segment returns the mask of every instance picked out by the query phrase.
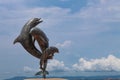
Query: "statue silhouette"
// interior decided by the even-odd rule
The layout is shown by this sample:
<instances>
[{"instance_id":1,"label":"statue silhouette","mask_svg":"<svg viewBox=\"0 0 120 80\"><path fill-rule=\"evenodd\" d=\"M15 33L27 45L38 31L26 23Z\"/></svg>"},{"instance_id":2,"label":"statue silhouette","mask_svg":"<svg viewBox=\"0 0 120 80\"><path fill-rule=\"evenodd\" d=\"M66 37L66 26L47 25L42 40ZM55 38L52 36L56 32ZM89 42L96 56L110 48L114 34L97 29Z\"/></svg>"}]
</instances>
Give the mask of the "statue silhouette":
<instances>
[{"instance_id":1,"label":"statue silhouette","mask_svg":"<svg viewBox=\"0 0 120 80\"><path fill-rule=\"evenodd\" d=\"M44 79L45 77L46 79L46 75L49 74L47 70L46 72L47 63L48 59L53 59L54 53L58 53L59 52L58 48L51 46L49 48L49 40L46 35L41 29L35 27L40 23L44 21L41 20L41 18L32 18L34 19L30 19L23 27L19 36L15 39L13 43L16 44L14 43L18 43L17 42L21 44L26 51L35 57L39 59L40 59L40 68L42 71L37 72L36 75L42 75ZM42 51L38 50L35 46L35 41L37 41L39 46L41 50Z\"/></svg>"}]
</instances>

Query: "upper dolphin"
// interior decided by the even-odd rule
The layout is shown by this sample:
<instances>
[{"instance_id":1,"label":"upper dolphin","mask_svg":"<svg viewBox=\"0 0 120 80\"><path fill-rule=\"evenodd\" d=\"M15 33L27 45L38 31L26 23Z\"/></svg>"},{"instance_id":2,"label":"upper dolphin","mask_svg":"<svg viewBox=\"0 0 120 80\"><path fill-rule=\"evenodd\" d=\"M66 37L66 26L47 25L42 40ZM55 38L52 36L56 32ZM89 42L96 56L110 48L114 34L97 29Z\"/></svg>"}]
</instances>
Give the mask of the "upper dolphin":
<instances>
[{"instance_id":1,"label":"upper dolphin","mask_svg":"<svg viewBox=\"0 0 120 80\"><path fill-rule=\"evenodd\" d=\"M32 18L34 19L30 19L23 27L19 36L15 39L13 43L16 44L14 43L18 42L23 46L25 50L29 52L29 53L35 57L40 59L42 54L35 46L31 35L30 32L31 29L36 26L40 23L44 21L41 20L41 18Z\"/></svg>"}]
</instances>

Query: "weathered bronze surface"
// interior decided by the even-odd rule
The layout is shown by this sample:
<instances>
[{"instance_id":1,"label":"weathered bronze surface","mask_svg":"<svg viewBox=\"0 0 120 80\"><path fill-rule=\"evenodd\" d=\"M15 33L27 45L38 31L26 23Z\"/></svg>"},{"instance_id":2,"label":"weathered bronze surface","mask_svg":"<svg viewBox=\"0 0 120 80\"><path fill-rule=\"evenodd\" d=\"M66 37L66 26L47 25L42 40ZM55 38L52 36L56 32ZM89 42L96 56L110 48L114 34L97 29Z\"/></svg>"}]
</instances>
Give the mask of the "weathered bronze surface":
<instances>
[{"instance_id":1,"label":"weathered bronze surface","mask_svg":"<svg viewBox=\"0 0 120 80\"><path fill-rule=\"evenodd\" d=\"M49 44L49 41L46 35L41 29L37 28L33 28L30 33L34 38L35 41L36 39L41 49L42 53L43 53L46 48L48 48Z\"/></svg>"}]
</instances>

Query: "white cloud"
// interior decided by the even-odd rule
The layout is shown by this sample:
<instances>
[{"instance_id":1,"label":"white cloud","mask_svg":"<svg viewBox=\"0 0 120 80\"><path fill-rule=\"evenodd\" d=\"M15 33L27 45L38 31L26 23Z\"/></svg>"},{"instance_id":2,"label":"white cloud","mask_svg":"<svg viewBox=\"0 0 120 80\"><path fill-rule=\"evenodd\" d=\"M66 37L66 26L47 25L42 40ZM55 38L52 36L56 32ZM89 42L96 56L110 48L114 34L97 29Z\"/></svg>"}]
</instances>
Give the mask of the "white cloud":
<instances>
[{"instance_id":1,"label":"white cloud","mask_svg":"<svg viewBox=\"0 0 120 80\"><path fill-rule=\"evenodd\" d=\"M89 0L88 1L88 6L82 9L82 11L80 11L79 16L82 18L86 19L90 19L91 20L92 18L92 21L96 21L96 20L100 22L104 21L102 22L109 20L108 22L112 20L113 22L114 20L117 21L115 20L120 21L120 16L119 18L120 14L118 14L120 11L120 6L119 2L120 2L119 0L113 1L115 0L91 0L93 1Z\"/></svg>"},{"instance_id":2,"label":"white cloud","mask_svg":"<svg viewBox=\"0 0 120 80\"><path fill-rule=\"evenodd\" d=\"M55 46L64 48L67 47L71 46L72 42L69 40L67 40L62 43L57 43Z\"/></svg>"},{"instance_id":3,"label":"white cloud","mask_svg":"<svg viewBox=\"0 0 120 80\"><path fill-rule=\"evenodd\" d=\"M87 60L83 58L80 58L78 63L77 63L73 65L73 69L79 71L120 71L120 59L112 55L110 55L106 58L104 57L100 59L95 59Z\"/></svg>"},{"instance_id":4,"label":"white cloud","mask_svg":"<svg viewBox=\"0 0 120 80\"><path fill-rule=\"evenodd\" d=\"M87 4L88 2L87 6L83 7L80 11L75 13L74 16L75 17L76 15L76 19L79 18L78 21L79 19L79 24L76 25L79 25L79 34L86 35L94 35L99 34L104 32L113 31L113 27L114 29L116 25L116 22L120 22L120 1L118 0L114 1L116 0L88 0ZM120 29L120 28L116 28L119 29ZM111 25L112 23L112 27Z\"/></svg>"},{"instance_id":5,"label":"white cloud","mask_svg":"<svg viewBox=\"0 0 120 80\"><path fill-rule=\"evenodd\" d=\"M69 68L65 66L63 61L59 61L55 59L54 59L50 61L49 62L47 66L47 70L50 71L68 71L69 69Z\"/></svg>"},{"instance_id":6,"label":"white cloud","mask_svg":"<svg viewBox=\"0 0 120 80\"><path fill-rule=\"evenodd\" d=\"M45 27L53 27L63 22L64 22L65 16L67 16L70 11L70 9L65 9L58 7L45 7L29 8L24 8L26 7L19 9L13 9L13 10L5 8L6 7L1 7L3 8L0 8L1 13L0 14L2 16L1 20L2 19L0 23L1 23L1 26L3 26L3 25L7 27L13 27L13 26L18 28L18 27L22 28L20 27L23 26L27 20L32 18L34 17L38 17L42 18L44 22L41 24ZM18 25L23 24L20 26Z\"/></svg>"},{"instance_id":7,"label":"white cloud","mask_svg":"<svg viewBox=\"0 0 120 80\"><path fill-rule=\"evenodd\" d=\"M30 72L34 71L31 67L25 66L24 66L23 70L25 71L23 72Z\"/></svg>"}]
</instances>

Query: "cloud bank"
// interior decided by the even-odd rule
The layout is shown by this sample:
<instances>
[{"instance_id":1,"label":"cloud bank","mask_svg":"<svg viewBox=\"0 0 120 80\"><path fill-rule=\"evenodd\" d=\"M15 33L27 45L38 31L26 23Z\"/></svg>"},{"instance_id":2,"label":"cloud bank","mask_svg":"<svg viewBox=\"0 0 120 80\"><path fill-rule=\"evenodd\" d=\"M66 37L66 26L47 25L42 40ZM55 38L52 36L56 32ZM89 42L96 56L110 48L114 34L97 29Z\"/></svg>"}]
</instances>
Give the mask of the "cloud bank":
<instances>
[{"instance_id":1,"label":"cloud bank","mask_svg":"<svg viewBox=\"0 0 120 80\"><path fill-rule=\"evenodd\" d=\"M73 65L73 69L77 71L120 71L120 58L118 58L112 55L109 55L106 59L105 57L98 59L93 59L87 60L83 58L80 58L78 62L79 63L77 63Z\"/></svg>"},{"instance_id":2,"label":"cloud bank","mask_svg":"<svg viewBox=\"0 0 120 80\"><path fill-rule=\"evenodd\" d=\"M93 59L87 60L83 58L80 58L78 62L74 64L73 64L71 68L66 66L63 61L55 60L57 59L50 60L47 66L47 70L50 71L120 71L120 58L118 58L113 55L108 55L108 57L104 58L106 57L103 57L99 59ZM25 66L24 69L25 72L37 71L36 70L31 68L27 66Z\"/></svg>"},{"instance_id":3,"label":"cloud bank","mask_svg":"<svg viewBox=\"0 0 120 80\"><path fill-rule=\"evenodd\" d=\"M65 66L63 61L59 61L59 60L54 59L52 60L48 63L48 65L47 70L52 71L68 71L69 69L69 68Z\"/></svg>"}]
</instances>

